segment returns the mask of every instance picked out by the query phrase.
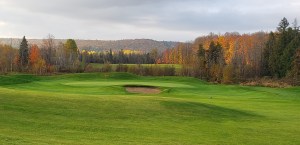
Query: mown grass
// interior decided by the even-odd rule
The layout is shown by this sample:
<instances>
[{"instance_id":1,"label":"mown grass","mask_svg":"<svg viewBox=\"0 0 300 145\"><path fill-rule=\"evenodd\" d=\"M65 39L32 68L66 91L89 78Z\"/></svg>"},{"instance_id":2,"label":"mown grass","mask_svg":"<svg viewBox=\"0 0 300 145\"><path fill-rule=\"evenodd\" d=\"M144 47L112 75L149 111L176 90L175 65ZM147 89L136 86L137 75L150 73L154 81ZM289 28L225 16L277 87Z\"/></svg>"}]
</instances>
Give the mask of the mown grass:
<instances>
[{"instance_id":1,"label":"mown grass","mask_svg":"<svg viewBox=\"0 0 300 145\"><path fill-rule=\"evenodd\" d=\"M231 85L214 85L193 78L177 77L143 77L125 73L87 73L83 74L71 74L55 76L39 77L28 75L16 75L0 76L0 144L120 144L229 144L267 144L274 145L300 144L300 88L277 88L251 87ZM163 90L161 94L151 95L132 94L125 91L123 85L139 85L156 86Z\"/></svg>"}]
</instances>

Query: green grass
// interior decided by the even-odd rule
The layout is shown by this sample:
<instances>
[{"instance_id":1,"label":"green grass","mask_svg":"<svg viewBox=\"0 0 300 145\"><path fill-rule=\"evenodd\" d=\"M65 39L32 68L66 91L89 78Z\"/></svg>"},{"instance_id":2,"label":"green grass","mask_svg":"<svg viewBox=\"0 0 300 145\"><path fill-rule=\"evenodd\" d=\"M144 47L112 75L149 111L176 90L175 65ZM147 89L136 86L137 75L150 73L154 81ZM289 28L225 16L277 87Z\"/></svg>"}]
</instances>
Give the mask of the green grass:
<instances>
[{"instance_id":1,"label":"green grass","mask_svg":"<svg viewBox=\"0 0 300 145\"><path fill-rule=\"evenodd\" d=\"M28 75L16 75L0 76L0 144L8 145L13 144L72 144L168 144L172 145L177 144L211 144L230 145L234 144L287 145L300 144L300 88L277 88L251 87L232 85L213 85L193 78L175 77L143 77L125 73L87 73L83 74L71 74L55 76L39 77ZM125 91L123 85L137 85L156 86L163 90L161 94L154 95L134 94Z\"/></svg>"}]
</instances>

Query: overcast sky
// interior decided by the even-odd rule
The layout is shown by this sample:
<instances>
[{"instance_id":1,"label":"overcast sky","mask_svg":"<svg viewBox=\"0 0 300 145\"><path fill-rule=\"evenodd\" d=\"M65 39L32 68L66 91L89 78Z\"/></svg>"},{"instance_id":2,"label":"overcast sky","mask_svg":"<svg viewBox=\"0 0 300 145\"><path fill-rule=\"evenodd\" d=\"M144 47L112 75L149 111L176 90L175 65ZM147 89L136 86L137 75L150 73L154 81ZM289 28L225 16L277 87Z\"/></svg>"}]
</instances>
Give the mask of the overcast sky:
<instances>
[{"instance_id":1,"label":"overcast sky","mask_svg":"<svg viewBox=\"0 0 300 145\"><path fill-rule=\"evenodd\" d=\"M188 41L193 40L198 36L205 35L211 32L217 33L234 32L246 33L260 31L268 31L275 30L280 20L285 17L292 23L295 18L300 18L300 0L0 0L0 37L14 37L21 38L24 34L28 38L44 38L48 33L52 34L57 38L92 39L114 40L121 39L147 38L158 40Z\"/></svg>"}]
</instances>

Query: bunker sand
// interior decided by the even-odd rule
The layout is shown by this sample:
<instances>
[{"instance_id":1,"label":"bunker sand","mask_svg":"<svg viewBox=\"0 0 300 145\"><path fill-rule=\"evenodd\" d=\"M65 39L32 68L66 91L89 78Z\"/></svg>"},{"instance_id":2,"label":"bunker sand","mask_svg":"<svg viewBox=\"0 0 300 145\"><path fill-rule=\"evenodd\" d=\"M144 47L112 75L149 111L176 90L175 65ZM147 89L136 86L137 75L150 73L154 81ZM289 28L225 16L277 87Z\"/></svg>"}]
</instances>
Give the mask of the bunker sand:
<instances>
[{"instance_id":1,"label":"bunker sand","mask_svg":"<svg viewBox=\"0 0 300 145\"><path fill-rule=\"evenodd\" d=\"M126 91L131 93L135 93L148 94L157 94L161 93L161 90L157 88L153 87L125 87Z\"/></svg>"}]
</instances>

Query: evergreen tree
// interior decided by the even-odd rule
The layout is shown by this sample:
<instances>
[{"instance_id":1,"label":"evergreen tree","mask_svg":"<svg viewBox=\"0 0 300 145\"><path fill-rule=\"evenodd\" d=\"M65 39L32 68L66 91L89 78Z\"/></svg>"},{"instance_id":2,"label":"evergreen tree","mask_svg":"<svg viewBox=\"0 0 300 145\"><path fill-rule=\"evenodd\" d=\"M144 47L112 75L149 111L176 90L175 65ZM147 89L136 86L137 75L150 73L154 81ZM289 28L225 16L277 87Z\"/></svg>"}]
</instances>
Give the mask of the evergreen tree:
<instances>
[{"instance_id":1,"label":"evergreen tree","mask_svg":"<svg viewBox=\"0 0 300 145\"><path fill-rule=\"evenodd\" d=\"M216 53L215 51L216 55L215 53L216 59L218 64L223 67L223 65L225 65L224 53L223 49L224 50L221 44L218 42L216 45Z\"/></svg>"},{"instance_id":2,"label":"evergreen tree","mask_svg":"<svg viewBox=\"0 0 300 145\"><path fill-rule=\"evenodd\" d=\"M278 27L277 28L278 31L282 33L283 33L287 30L285 29L288 28L289 24L288 20L284 17L280 22Z\"/></svg>"},{"instance_id":3,"label":"evergreen tree","mask_svg":"<svg viewBox=\"0 0 300 145\"><path fill-rule=\"evenodd\" d=\"M224 57L222 47L219 42L216 44L212 41L210 44L208 52L208 56L207 60L208 62L209 76L211 81L216 82L220 82L222 79L222 71L224 64Z\"/></svg>"},{"instance_id":4,"label":"evergreen tree","mask_svg":"<svg viewBox=\"0 0 300 145\"><path fill-rule=\"evenodd\" d=\"M293 56L295 55L296 51L296 49L300 47L300 37L298 36L296 36L288 45L284 50L283 55L281 57L281 62L282 66L280 70L280 71L282 75L282 76L286 76L287 71L289 71L290 70L292 66Z\"/></svg>"},{"instance_id":5,"label":"evergreen tree","mask_svg":"<svg viewBox=\"0 0 300 145\"><path fill-rule=\"evenodd\" d=\"M29 52L28 43L25 37L26 36L24 36L20 45L19 54L19 63L21 71L25 71L28 67Z\"/></svg>"},{"instance_id":6,"label":"evergreen tree","mask_svg":"<svg viewBox=\"0 0 300 145\"><path fill-rule=\"evenodd\" d=\"M292 64L292 68L290 72L289 77L291 77L293 81L293 84L296 85L300 85L300 46L296 51Z\"/></svg>"},{"instance_id":7,"label":"evergreen tree","mask_svg":"<svg viewBox=\"0 0 300 145\"><path fill-rule=\"evenodd\" d=\"M213 65L212 64L216 63L215 56L216 50L215 43L212 41L211 40L208 51L208 55L207 60L209 67Z\"/></svg>"},{"instance_id":8,"label":"evergreen tree","mask_svg":"<svg viewBox=\"0 0 300 145\"><path fill-rule=\"evenodd\" d=\"M266 42L266 46L263 51L262 67L262 71L264 76L270 76L272 75L271 72L274 73L274 71L276 63L274 62L276 58L274 51L275 49L276 41L275 34L272 32L270 32L268 41Z\"/></svg>"},{"instance_id":9,"label":"evergreen tree","mask_svg":"<svg viewBox=\"0 0 300 145\"><path fill-rule=\"evenodd\" d=\"M267 41L266 49L270 49L269 54L269 67L271 76L281 78L286 76L287 71L290 67L291 63L291 59L290 58L292 57L291 53L293 53L298 42L295 40L296 34L292 28L288 27L289 23L286 18L283 18L279 24L278 29L277 37L274 39L273 33L272 35L271 33L268 43ZM273 44L274 40L276 40L276 41L275 45ZM269 48L272 47L272 49ZM264 54L267 55L267 53Z\"/></svg>"},{"instance_id":10,"label":"evergreen tree","mask_svg":"<svg viewBox=\"0 0 300 145\"><path fill-rule=\"evenodd\" d=\"M216 44L212 41L209 46L208 55L208 61L210 65L214 64L218 64L223 65L224 61L223 50L222 45L221 47L220 43L218 43Z\"/></svg>"},{"instance_id":11,"label":"evergreen tree","mask_svg":"<svg viewBox=\"0 0 300 145\"><path fill-rule=\"evenodd\" d=\"M203 44L199 44L199 48L197 52L197 54L199 58L202 57L204 58L205 56L205 50L203 46Z\"/></svg>"},{"instance_id":12,"label":"evergreen tree","mask_svg":"<svg viewBox=\"0 0 300 145\"><path fill-rule=\"evenodd\" d=\"M290 69L291 65L292 58L294 54L296 48L298 47L299 43L297 36L297 35L291 27L288 27L288 23L287 20L282 21L281 23L285 23L287 25L285 25L286 27L281 26L283 31L281 31L279 38L277 52L279 57L278 58L278 66L276 70L277 74L277 76L281 78L286 76L286 72Z\"/></svg>"},{"instance_id":13,"label":"evergreen tree","mask_svg":"<svg viewBox=\"0 0 300 145\"><path fill-rule=\"evenodd\" d=\"M200 43L199 48L197 53L198 61L198 66L199 64L198 68L199 68L198 72L199 78L203 78L202 79L207 77L207 68L206 64L207 66L206 61L205 50L202 43L201 45Z\"/></svg>"}]
</instances>

